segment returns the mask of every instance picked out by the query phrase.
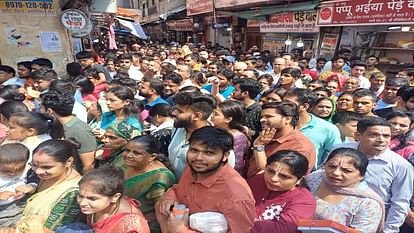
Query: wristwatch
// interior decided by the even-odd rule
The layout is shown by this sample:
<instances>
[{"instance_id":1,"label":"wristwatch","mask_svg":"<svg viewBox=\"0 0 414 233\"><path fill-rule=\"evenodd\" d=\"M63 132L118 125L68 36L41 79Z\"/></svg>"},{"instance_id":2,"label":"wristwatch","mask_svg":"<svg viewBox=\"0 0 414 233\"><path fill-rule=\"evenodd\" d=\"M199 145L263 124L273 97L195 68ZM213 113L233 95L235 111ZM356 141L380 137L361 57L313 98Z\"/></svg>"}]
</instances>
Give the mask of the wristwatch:
<instances>
[{"instance_id":1,"label":"wristwatch","mask_svg":"<svg viewBox=\"0 0 414 233\"><path fill-rule=\"evenodd\" d=\"M252 149L258 152L264 152L265 150L265 146L263 145L259 145L257 146L253 146Z\"/></svg>"}]
</instances>

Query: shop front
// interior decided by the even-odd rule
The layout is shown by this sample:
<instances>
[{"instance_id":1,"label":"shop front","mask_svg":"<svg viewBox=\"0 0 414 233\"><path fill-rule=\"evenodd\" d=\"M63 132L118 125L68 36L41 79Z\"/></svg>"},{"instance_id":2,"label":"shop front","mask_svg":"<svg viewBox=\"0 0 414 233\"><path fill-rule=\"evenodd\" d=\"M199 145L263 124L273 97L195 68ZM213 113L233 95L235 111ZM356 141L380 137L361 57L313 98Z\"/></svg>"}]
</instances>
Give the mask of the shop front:
<instances>
[{"instance_id":1,"label":"shop front","mask_svg":"<svg viewBox=\"0 0 414 233\"><path fill-rule=\"evenodd\" d=\"M310 11L291 12L278 14L271 14L267 22L260 22L260 32L265 33L265 37L271 38L274 37L278 42L278 47L269 47L278 50L278 52L289 51L289 52L294 48L302 50L310 49L314 49L317 44L319 33L319 29L316 25L317 12L314 10ZM267 41L273 41L272 39ZM283 44L279 42L285 42Z\"/></svg>"},{"instance_id":2,"label":"shop front","mask_svg":"<svg viewBox=\"0 0 414 233\"><path fill-rule=\"evenodd\" d=\"M331 1L323 2L318 11L318 17L317 24L323 29L331 27L335 27L339 28L340 35L337 42L336 50L346 48L351 50L354 56L359 56L363 60L370 55L374 55L379 57L379 61L378 68L386 74L391 75L402 69L414 66L414 0L402 1L361 0L347 1Z\"/></svg>"},{"instance_id":3,"label":"shop front","mask_svg":"<svg viewBox=\"0 0 414 233\"><path fill-rule=\"evenodd\" d=\"M186 2L187 16L193 18L194 22L194 31L195 31L193 39L195 43L202 43L206 44L208 42L216 43L216 35L214 31L211 27L212 18L215 14L213 6L213 0L187 0ZM210 28L209 26L210 23Z\"/></svg>"},{"instance_id":4,"label":"shop front","mask_svg":"<svg viewBox=\"0 0 414 233\"><path fill-rule=\"evenodd\" d=\"M258 45L263 50L267 50L271 51L275 54L279 54L286 51L291 51L294 49L304 50L309 49L315 50L318 43L319 33L319 29L316 25L317 13L315 10L310 11L303 11L283 13L269 15L267 21L260 21L248 20L246 32L246 41L247 49L253 45ZM261 37L261 41L257 39Z\"/></svg>"},{"instance_id":5,"label":"shop front","mask_svg":"<svg viewBox=\"0 0 414 233\"><path fill-rule=\"evenodd\" d=\"M182 19L178 20L171 20L166 22L166 26L167 34L169 41L174 41L178 42L182 44L190 42L193 42L193 19Z\"/></svg>"},{"instance_id":6,"label":"shop front","mask_svg":"<svg viewBox=\"0 0 414 233\"><path fill-rule=\"evenodd\" d=\"M262 50L264 49L263 44L263 36L260 32L260 21L258 20L248 19L247 22L246 26L243 30L244 34L244 40L245 48L248 49L254 46L258 46Z\"/></svg>"},{"instance_id":7,"label":"shop front","mask_svg":"<svg viewBox=\"0 0 414 233\"><path fill-rule=\"evenodd\" d=\"M167 38L168 34L166 31L166 24L164 23L158 22L156 23L149 23L144 26L144 30L145 32L151 40L151 41L155 42L156 41L163 41Z\"/></svg>"},{"instance_id":8,"label":"shop front","mask_svg":"<svg viewBox=\"0 0 414 233\"><path fill-rule=\"evenodd\" d=\"M215 17L212 15L204 18L204 27L205 25L204 35L205 41L202 42L206 43L208 41L216 42L214 43L227 48L232 48L233 42L233 25L232 16L222 15L216 15Z\"/></svg>"}]
</instances>

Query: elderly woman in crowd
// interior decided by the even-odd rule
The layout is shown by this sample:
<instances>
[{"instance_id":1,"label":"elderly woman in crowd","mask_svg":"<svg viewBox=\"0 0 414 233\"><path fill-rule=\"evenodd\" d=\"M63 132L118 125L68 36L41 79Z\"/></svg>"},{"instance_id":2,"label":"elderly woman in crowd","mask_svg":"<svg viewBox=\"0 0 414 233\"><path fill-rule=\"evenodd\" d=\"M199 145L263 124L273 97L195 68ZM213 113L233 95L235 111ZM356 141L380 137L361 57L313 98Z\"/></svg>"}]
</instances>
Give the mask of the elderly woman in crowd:
<instances>
[{"instance_id":1,"label":"elderly woman in crowd","mask_svg":"<svg viewBox=\"0 0 414 233\"><path fill-rule=\"evenodd\" d=\"M126 122L123 122L113 125L106 129L105 133L101 140L103 144L99 147L96 152L96 156L98 167L104 165L110 165L126 169L122 155L124 151L129 140L134 137L136 131L135 130L134 126L130 125Z\"/></svg>"}]
</instances>

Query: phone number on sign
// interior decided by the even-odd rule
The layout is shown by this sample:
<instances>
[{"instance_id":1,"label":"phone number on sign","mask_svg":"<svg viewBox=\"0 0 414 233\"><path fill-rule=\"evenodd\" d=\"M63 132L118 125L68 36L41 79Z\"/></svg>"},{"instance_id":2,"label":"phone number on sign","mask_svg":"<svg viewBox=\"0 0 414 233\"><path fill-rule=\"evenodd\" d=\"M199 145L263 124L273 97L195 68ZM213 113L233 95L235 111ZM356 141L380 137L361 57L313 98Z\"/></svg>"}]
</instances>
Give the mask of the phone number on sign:
<instances>
[{"instance_id":1,"label":"phone number on sign","mask_svg":"<svg viewBox=\"0 0 414 233\"><path fill-rule=\"evenodd\" d=\"M20 2L12 1L5 1L3 7L11 9L53 9L53 4L51 1L50 3L44 2L24 2L18 1Z\"/></svg>"}]
</instances>

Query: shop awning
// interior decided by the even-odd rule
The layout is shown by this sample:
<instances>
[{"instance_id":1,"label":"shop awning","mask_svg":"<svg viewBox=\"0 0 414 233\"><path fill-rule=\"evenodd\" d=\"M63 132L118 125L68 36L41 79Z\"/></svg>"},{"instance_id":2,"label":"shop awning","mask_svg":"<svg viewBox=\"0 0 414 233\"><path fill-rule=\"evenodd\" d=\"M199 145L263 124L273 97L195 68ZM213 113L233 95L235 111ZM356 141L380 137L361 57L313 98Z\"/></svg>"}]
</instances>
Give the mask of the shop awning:
<instances>
[{"instance_id":1,"label":"shop awning","mask_svg":"<svg viewBox=\"0 0 414 233\"><path fill-rule=\"evenodd\" d=\"M184 5L182 6L181 6L177 8L171 10L165 13L159 15L160 18L165 21L168 17L175 14L183 11L186 10L186 6Z\"/></svg>"},{"instance_id":2,"label":"shop awning","mask_svg":"<svg viewBox=\"0 0 414 233\"><path fill-rule=\"evenodd\" d=\"M142 39L146 40L147 38L147 37L140 24L126 20L123 19L119 17L116 17L116 18L121 26L127 29L131 34L136 36Z\"/></svg>"},{"instance_id":3,"label":"shop awning","mask_svg":"<svg viewBox=\"0 0 414 233\"><path fill-rule=\"evenodd\" d=\"M302 11L307 11L316 9L319 5L319 1L309 1L309 2L287 5L269 6L265 7L255 10L245 11L234 13L232 13L232 15L237 16L241 18L247 19L251 19L265 21L267 20L267 16L274 14L280 13L284 13Z\"/></svg>"}]
</instances>

